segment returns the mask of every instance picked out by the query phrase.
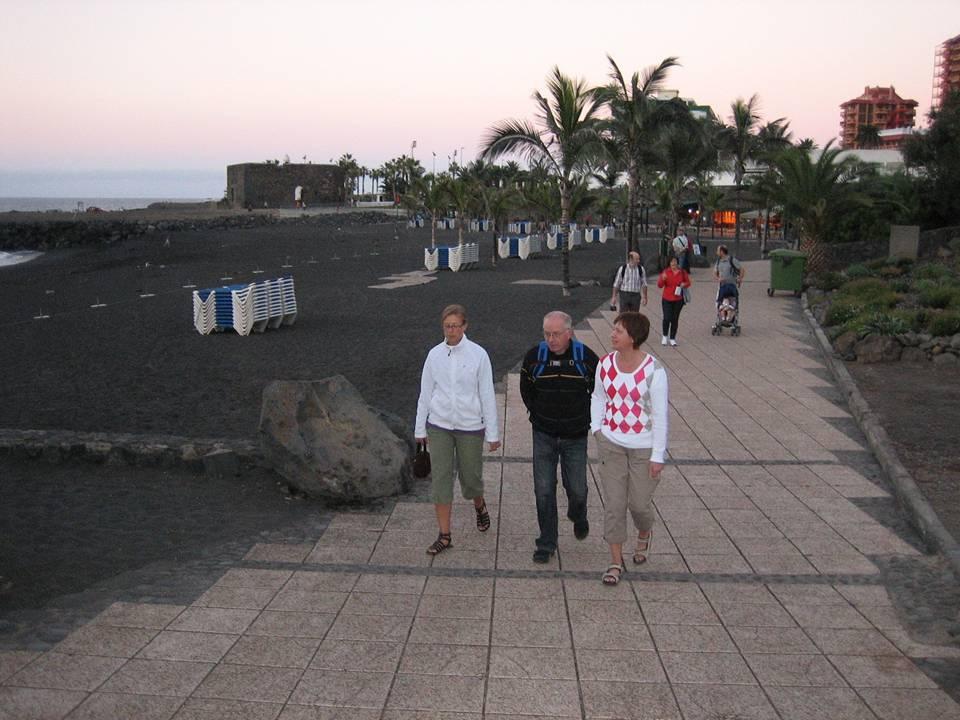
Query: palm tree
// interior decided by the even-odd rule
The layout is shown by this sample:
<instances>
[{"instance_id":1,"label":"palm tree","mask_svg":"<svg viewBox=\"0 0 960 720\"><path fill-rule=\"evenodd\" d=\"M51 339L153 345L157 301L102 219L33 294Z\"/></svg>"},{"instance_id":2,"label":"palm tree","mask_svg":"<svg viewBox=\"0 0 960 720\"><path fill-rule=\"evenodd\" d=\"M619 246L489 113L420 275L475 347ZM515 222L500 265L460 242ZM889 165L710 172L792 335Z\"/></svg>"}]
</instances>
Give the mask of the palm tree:
<instances>
[{"instance_id":1,"label":"palm tree","mask_svg":"<svg viewBox=\"0 0 960 720\"><path fill-rule=\"evenodd\" d=\"M881 141L879 133L879 128L875 125L869 124L865 124L858 127L854 147L858 149L874 149L880 147Z\"/></svg>"},{"instance_id":2,"label":"palm tree","mask_svg":"<svg viewBox=\"0 0 960 720\"><path fill-rule=\"evenodd\" d=\"M713 181L716 175L710 170L704 170L697 173L690 183L690 186L694 193L697 201L698 209L696 228L696 241L698 245L700 240L702 223L706 201L708 196L714 188Z\"/></svg>"},{"instance_id":3,"label":"palm tree","mask_svg":"<svg viewBox=\"0 0 960 720\"><path fill-rule=\"evenodd\" d=\"M758 95L754 94L747 102L738 97L731 105L730 124L726 126L724 148L730 159L734 176L735 188L735 253L739 255L740 243L740 226L741 196L747 164L756 157L760 149L755 130L760 122Z\"/></svg>"},{"instance_id":4,"label":"palm tree","mask_svg":"<svg viewBox=\"0 0 960 720\"><path fill-rule=\"evenodd\" d=\"M448 176L442 175L436 177L429 175L424 178L416 178L409 193L416 197L420 205L430 215L431 225L431 248L436 248L436 220L440 213L446 209L449 196L447 188Z\"/></svg>"},{"instance_id":5,"label":"palm tree","mask_svg":"<svg viewBox=\"0 0 960 720\"><path fill-rule=\"evenodd\" d=\"M712 219L712 213L720 208L725 198L723 190L711 184L698 199L701 205L701 216L711 216L711 239L715 238L715 224Z\"/></svg>"},{"instance_id":6,"label":"palm tree","mask_svg":"<svg viewBox=\"0 0 960 720\"><path fill-rule=\"evenodd\" d=\"M650 150L653 145L653 136L670 117L675 115L675 108L654 98L654 93L661 89L670 68L678 66L677 57L667 57L658 65L647 68L642 75L634 71L628 83L613 58L609 56L611 84L604 90L604 98L610 112L610 117L602 123L608 139L606 146L608 152L626 172L628 189L627 206L627 251L636 250L635 226L636 222L636 208L643 170L650 164Z\"/></svg>"},{"instance_id":7,"label":"palm tree","mask_svg":"<svg viewBox=\"0 0 960 720\"><path fill-rule=\"evenodd\" d=\"M784 117L768 122L760 128L757 134L757 141L759 145L757 159L763 162L766 166L764 173L751 184L751 189L755 198L765 210L765 218L763 232L760 238L760 246L761 258L765 255L768 238L773 190L776 184L776 180L772 166L777 155L786 149L792 147L792 135L789 130L789 123Z\"/></svg>"},{"instance_id":8,"label":"palm tree","mask_svg":"<svg viewBox=\"0 0 960 720\"><path fill-rule=\"evenodd\" d=\"M511 187L502 188L495 186L479 185L477 189L486 215L493 223L493 265L497 263L497 244L496 240L505 226L510 212L518 203L520 198L516 189Z\"/></svg>"},{"instance_id":9,"label":"palm tree","mask_svg":"<svg viewBox=\"0 0 960 720\"><path fill-rule=\"evenodd\" d=\"M716 153L710 141L706 128L700 122L689 125L672 125L661 131L655 150L661 172L657 185L661 208L665 213L668 224L668 234L673 235L677 225L683 192L692 188L695 179L715 169L716 165Z\"/></svg>"},{"instance_id":10,"label":"palm tree","mask_svg":"<svg viewBox=\"0 0 960 720\"><path fill-rule=\"evenodd\" d=\"M343 199L346 203L349 203L350 197L354 191L356 179L361 176L361 168L350 153L346 153L339 158L337 165L342 169L344 174Z\"/></svg>"},{"instance_id":11,"label":"palm tree","mask_svg":"<svg viewBox=\"0 0 960 720\"><path fill-rule=\"evenodd\" d=\"M818 146L816 142L813 138L802 138L797 142L796 147L803 150L808 151L818 149Z\"/></svg>"},{"instance_id":12,"label":"palm tree","mask_svg":"<svg viewBox=\"0 0 960 720\"><path fill-rule=\"evenodd\" d=\"M463 246L463 228L465 219L468 215L468 211L473 199L473 183L464 177L450 177L442 186L450 203L454 207L457 220L458 238L458 245Z\"/></svg>"},{"instance_id":13,"label":"palm tree","mask_svg":"<svg viewBox=\"0 0 960 720\"><path fill-rule=\"evenodd\" d=\"M541 161L550 168L558 183L561 209L561 225L565 226L569 223L572 190L574 174L600 153L601 145L597 115L600 109L600 96L596 89L588 88L584 80L571 78L562 74L557 66L547 80L547 97L536 91L533 96L537 107L538 127L527 121L507 120L497 123L488 131L483 143L482 157L492 160L514 152L531 161ZM569 250L568 243L564 243L561 252L563 296L570 296Z\"/></svg>"},{"instance_id":14,"label":"palm tree","mask_svg":"<svg viewBox=\"0 0 960 720\"><path fill-rule=\"evenodd\" d=\"M813 273L824 269L826 259L823 245L826 240L826 232L830 223L846 210L857 205L867 205L871 202L855 189L855 182L859 169L856 159L850 157L838 161L838 155L842 152L840 148L833 148L830 140L815 161L807 151L792 147L779 155L775 166L779 180L776 193L785 213L797 223L801 242L799 247L808 254L807 269Z\"/></svg>"}]
</instances>

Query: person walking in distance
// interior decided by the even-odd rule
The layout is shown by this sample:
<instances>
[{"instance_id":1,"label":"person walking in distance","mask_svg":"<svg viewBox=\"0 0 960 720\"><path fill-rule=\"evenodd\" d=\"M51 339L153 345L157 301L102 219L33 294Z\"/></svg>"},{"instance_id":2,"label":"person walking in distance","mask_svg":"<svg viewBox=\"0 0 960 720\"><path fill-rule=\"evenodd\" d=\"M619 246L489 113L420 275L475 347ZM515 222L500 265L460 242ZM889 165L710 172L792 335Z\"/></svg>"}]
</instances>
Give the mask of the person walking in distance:
<instances>
[{"instance_id":1,"label":"person walking in distance","mask_svg":"<svg viewBox=\"0 0 960 720\"><path fill-rule=\"evenodd\" d=\"M679 227L677 236L673 239L672 244L673 253L677 257L680 268L687 272L690 270L690 262L691 244L687 236L683 227Z\"/></svg>"},{"instance_id":2,"label":"person walking in distance","mask_svg":"<svg viewBox=\"0 0 960 720\"><path fill-rule=\"evenodd\" d=\"M679 267L679 260L675 257L671 257L669 267L659 274L657 284L662 290L662 334L661 345L677 346L676 338L680 313L684 305L683 289L691 287L690 275Z\"/></svg>"},{"instance_id":3,"label":"person walking in distance","mask_svg":"<svg viewBox=\"0 0 960 720\"><path fill-rule=\"evenodd\" d=\"M639 252L631 250L628 254L628 262L619 268L614 280L610 303L611 310L619 309L619 312L638 311L641 305L646 306L648 292L646 275Z\"/></svg>"},{"instance_id":4,"label":"person walking in distance","mask_svg":"<svg viewBox=\"0 0 960 720\"><path fill-rule=\"evenodd\" d=\"M436 555L452 547L450 530L452 506L454 469L459 479L462 496L473 501L478 531L485 532L491 528L491 518L484 500L482 471L484 439L490 451L500 448L499 424L491 363L485 349L466 338L467 320L466 310L460 305L449 305L442 311L441 320L444 340L430 350L423 367L414 434L417 441L428 442L431 453L432 496L439 529L439 537L427 550L427 554Z\"/></svg>"},{"instance_id":5,"label":"person walking in distance","mask_svg":"<svg viewBox=\"0 0 960 720\"><path fill-rule=\"evenodd\" d=\"M566 312L552 311L543 318L543 340L528 351L521 367L520 386L522 399L529 413L533 438L533 478L539 530L533 561L540 564L547 563L556 552L558 544L557 467L559 461L562 482L568 501L567 516L573 523L574 536L579 540L586 538L589 532L587 513L587 442L590 423L590 399L593 389L598 357L593 351L575 338L571 318Z\"/></svg>"}]
</instances>

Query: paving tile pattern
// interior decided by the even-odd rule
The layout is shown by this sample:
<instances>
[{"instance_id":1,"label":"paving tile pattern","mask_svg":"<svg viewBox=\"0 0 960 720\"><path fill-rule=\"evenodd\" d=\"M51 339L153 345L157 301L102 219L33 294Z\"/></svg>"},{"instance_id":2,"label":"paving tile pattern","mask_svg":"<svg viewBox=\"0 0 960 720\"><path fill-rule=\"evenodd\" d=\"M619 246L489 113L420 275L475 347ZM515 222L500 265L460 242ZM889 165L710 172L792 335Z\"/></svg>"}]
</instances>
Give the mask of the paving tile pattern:
<instances>
[{"instance_id":1,"label":"paving tile pattern","mask_svg":"<svg viewBox=\"0 0 960 720\"><path fill-rule=\"evenodd\" d=\"M915 659L960 657L960 650L913 641L884 588L876 562L879 557L917 558L917 547L856 502L889 498L885 490L845 460L865 451L861 437L837 429L847 412L819 391L829 387L802 328L793 323L784 298L767 301L762 280L744 289L744 336L711 338L707 292L685 314L678 350L655 348L671 375L671 459L655 497L657 521L649 563L628 567L624 582L610 589L598 581L609 556L602 540L602 491L594 464L590 465L589 538L578 542L564 523L558 552L546 566L532 563L536 525L530 465L530 434L515 375L509 375L502 395L505 447L488 458L484 473L492 531L478 534L468 502L454 503L453 549L433 559L423 551L436 535L433 507L415 496L375 512L339 512L314 542L257 544L189 604L117 602L47 652L0 651L0 718L255 718L263 720L553 718L801 719L960 719L960 706L922 671ZM606 349L612 313L600 312L577 331L598 353Z\"/></svg>"}]
</instances>

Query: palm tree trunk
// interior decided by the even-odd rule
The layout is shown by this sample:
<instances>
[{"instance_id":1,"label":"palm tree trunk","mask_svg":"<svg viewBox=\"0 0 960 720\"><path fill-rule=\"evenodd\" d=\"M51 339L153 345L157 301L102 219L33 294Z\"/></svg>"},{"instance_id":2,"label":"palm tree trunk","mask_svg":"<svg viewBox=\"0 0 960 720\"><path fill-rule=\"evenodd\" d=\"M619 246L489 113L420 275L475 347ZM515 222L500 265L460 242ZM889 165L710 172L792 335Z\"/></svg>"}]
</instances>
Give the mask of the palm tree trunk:
<instances>
[{"instance_id":1,"label":"palm tree trunk","mask_svg":"<svg viewBox=\"0 0 960 720\"><path fill-rule=\"evenodd\" d=\"M627 254L636 249L637 243L635 234L636 230L636 192L637 180L632 172L628 176L627 226Z\"/></svg>"},{"instance_id":2,"label":"palm tree trunk","mask_svg":"<svg viewBox=\"0 0 960 720\"><path fill-rule=\"evenodd\" d=\"M431 250L436 248L435 238L436 224L436 210L431 208Z\"/></svg>"},{"instance_id":3,"label":"palm tree trunk","mask_svg":"<svg viewBox=\"0 0 960 720\"><path fill-rule=\"evenodd\" d=\"M741 201L741 182L738 180L735 195L735 250L734 254L737 258L740 254L740 223Z\"/></svg>"},{"instance_id":4,"label":"palm tree trunk","mask_svg":"<svg viewBox=\"0 0 960 720\"><path fill-rule=\"evenodd\" d=\"M761 259L766 253L769 237L769 229L771 209L768 207L766 211L763 235L760 247Z\"/></svg>"},{"instance_id":5,"label":"palm tree trunk","mask_svg":"<svg viewBox=\"0 0 960 720\"><path fill-rule=\"evenodd\" d=\"M561 185L561 228L564 232L564 239L561 250L562 282L562 296L567 297L571 296L570 287L569 246L570 233L569 224L569 212L571 201L571 193L566 180L562 180Z\"/></svg>"},{"instance_id":6,"label":"palm tree trunk","mask_svg":"<svg viewBox=\"0 0 960 720\"><path fill-rule=\"evenodd\" d=\"M807 257L805 269L807 273L815 274L821 272L826 269L827 261L827 254L824 245L817 237L810 235L803 235L800 244L800 250L806 253Z\"/></svg>"}]
</instances>

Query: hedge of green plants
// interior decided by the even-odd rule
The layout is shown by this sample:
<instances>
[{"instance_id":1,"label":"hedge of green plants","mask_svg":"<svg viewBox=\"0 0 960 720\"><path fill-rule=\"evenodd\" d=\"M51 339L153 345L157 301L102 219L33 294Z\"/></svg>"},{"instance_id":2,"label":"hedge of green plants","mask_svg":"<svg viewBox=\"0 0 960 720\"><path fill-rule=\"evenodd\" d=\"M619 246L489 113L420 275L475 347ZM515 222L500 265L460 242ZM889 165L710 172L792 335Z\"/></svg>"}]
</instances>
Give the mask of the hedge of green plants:
<instances>
[{"instance_id":1,"label":"hedge of green plants","mask_svg":"<svg viewBox=\"0 0 960 720\"><path fill-rule=\"evenodd\" d=\"M960 333L960 261L928 261L915 263L908 260L880 260L852 264L841 273L827 272L813 279L812 286L833 294L823 322L832 338L853 330L861 337L871 334L886 335L900 335L908 332L925 333L935 336L947 336Z\"/></svg>"}]
</instances>

